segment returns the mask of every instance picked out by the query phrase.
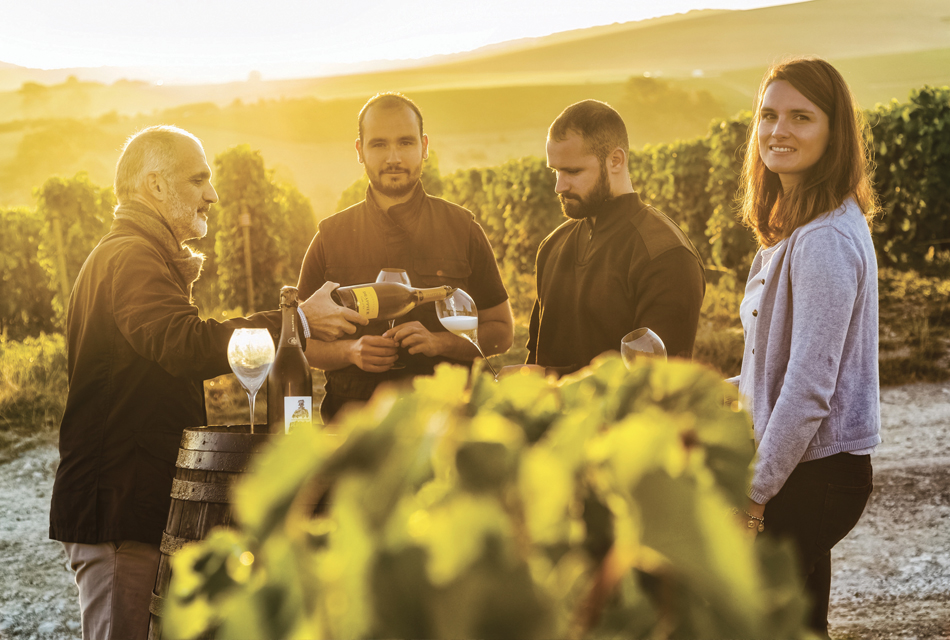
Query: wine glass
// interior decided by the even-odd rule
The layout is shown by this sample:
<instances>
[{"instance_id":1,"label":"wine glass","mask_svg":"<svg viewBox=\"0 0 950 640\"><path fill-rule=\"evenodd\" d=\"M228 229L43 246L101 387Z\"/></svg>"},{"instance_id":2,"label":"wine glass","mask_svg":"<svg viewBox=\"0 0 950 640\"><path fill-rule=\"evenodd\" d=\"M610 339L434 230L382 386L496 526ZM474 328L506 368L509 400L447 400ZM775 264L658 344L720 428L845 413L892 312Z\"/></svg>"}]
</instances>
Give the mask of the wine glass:
<instances>
[{"instance_id":1,"label":"wine glass","mask_svg":"<svg viewBox=\"0 0 950 640\"><path fill-rule=\"evenodd\" d=\"M273 341L268 330L257 328L239 328L234 331L229 342L227 354L229 363L233 372L248 395L250 410L250 431L254 434L254 415L256 395L268 374L275 357L275 351Z\"/></svg>"},{"instance_id":2,"label":"wine glass","mask_svg":"<svg viewBox=\"0 0 950 640\"><path fill-rule=\"evenodd\" d=\"M409 277L406 271L402 269L390 268L383 268L379 273L376 279L376 283L387 282L393 282L411 286ZM397 361L391 366L391 369L404 369L406 365L402 362L400 357L397 357ZM390 329L394 328L395 319L389 319L389 325Z\"/></svg>"},{"instance_id":3,"label":"wine glass","mask_svg":"<svg viewBox=\"0 0 950 640\"><path fill-rule=\"evenodd\" d=\"M667 352L664 344L657 334L648 328L639 328L627 334L622 338L621 347L621 354L626 367L631 368L635 359L639 357L659 358L660 359L667 360Z\"/></svg>"},{"instance_id":4,"label":"wine glass","mask_svg":"<svg viewBox=\"0 0 950 640\"><path fill-rule=\"evenodd\" d=\"M473 300L467 293L460 289L457 289L443 300L436 301L436 312L442 325L452 333L468 340L475 346L497 380L497 373L482 350L477 340L478 318L477 308Z\"/></svg>"}]
</instances>

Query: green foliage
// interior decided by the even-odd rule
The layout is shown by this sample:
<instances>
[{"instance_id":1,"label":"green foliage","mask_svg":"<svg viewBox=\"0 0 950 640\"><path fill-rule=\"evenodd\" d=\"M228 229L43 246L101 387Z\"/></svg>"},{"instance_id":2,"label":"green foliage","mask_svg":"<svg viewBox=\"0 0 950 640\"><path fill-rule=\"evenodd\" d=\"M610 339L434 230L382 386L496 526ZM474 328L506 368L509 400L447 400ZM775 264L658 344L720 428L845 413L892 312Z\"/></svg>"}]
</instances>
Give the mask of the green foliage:
<instances>
[{"instance_id":1,"label":"green foliage","mask_svg":"<svg viewBox=\"0 0 950 640\"><path fill-rule=\"evenodd\" d=\"M368 177L364 174L342 192L337 204L336 209L341 211L364 200L366 196L366 191L369 185Z\"/></svg>"},{"instance_id":2,"label":"green foliage","mask_svg":"<svg viewBox=\"0 0 950 640\"><path fill-rule=\"evenodd\" d=\"M477 377L469 391L465 369L441 366L434 377L417 378L412 392L384 389L364 408L347 414L335 430L299 431L279 440L235 494L241 529L215 532L207 541L186 547L175 557L166 629L173 637L192 638L218 625L217 637L318 638L414 637L437 638L803 638L804 604L789 551L764 545L753 547L730 513L731 506L743 504L753 455L749 417L722 402L733 391L716 374L694 364L647 362L628 372L618 357L611 357L555 384L533 375L516 375L495 383L487 376ZM329 511L312 519L310 506L332 480L334 491Z\"/></svg>"},{"instance_id":3,"label":"green foliage","mask_svg":"<svg viewBox=\"0 0 950 640\"><path fill-rule=\"evenodd\" d=\"M542 240L564 220L554 189L554 177L542 158L527 157L507 162L499 167L458 171L445 178L445 198L472 211L490 240L511 300L516 318L527 318L535 297L534 267L537 250Z\"/></svg>"},{"instance_id":4,"label":"green foliage","mask_svg":"<svg viewBox=\"0 0 950 640\"><path fill-rule=\"evenodd\" d=\"M909 103L901 103L896 100L887 105L879 105L869 116L873 129L874 150L876 157L875 187L880 197L884 215L875 222L874 237L881 264L905 268L910 267L934 271L936 257L943 253L942 272L946 272L947 262L950 257L950 118L950 87L937 88L926 86L911 92Z\"/></svg>"},{"instance_id":5,"label":"green foliage","mask_svg":"<svg viewBox=\"0 0 950 640\"><path fill-rule=\"evenodd\" d=\"M312 210L307 200L293 187L275 183L272 171L265 169L263 157L247 145L239 145L217 155L215 159L215 186L220 199L215 223L214 248L219 299L224 307L240 307L245 311L276 308L280 286L296 283L300 265L315 228ZM240 223L242 213L248 213L250 220L249 239L254 290L254 300L248 300L244 231Z\"/></svg>"},{"instance_id":6,"label":"green foliage","mask_svg":"<svg viewBox=\"0 0 950 640\"><path fill-rule=\"evenodd\" d=\"M60 421L65 404L67 384L66 346L64 336L57 334L48 335L42 334L36 337L29 337L21 342L9 341L0 335L0 425L5 429L11 427L25 427L31 429L49 428Z\"/></svg>"},{"instance_id":7,"label":"green foliage","mask_svg":"<svg viewBox=\"0 0 950 640\"><path fill-rule=\"evenodd\" d=\"M690 239L706 263L710 261L710 246L706 233L707 223L712 213L712 204L706 189L711 169L709 142L705 140L692 140L663 145L646 146L642 151L631 151L629 160L632 183L643 199L677 222Z\"/></svg>"},{"instance_id":8,"label":"green foliage","mask_svg":"<svg viewBox=\"0 0 950 640\"><path fill-rule=\"evenodd\" d=\"M941 381L950 377L950 362L947 357L950 350L950 279L924 276L912 271L901 271L891 268L882 268L879 274L880 324L880 376L882 385L905 383L909 381Z\"/></svg>"},{"instance_id":9,"label":"green foliage","mask_svg":"<svg viewBox=\"0 0 950 640\"><path fill-rule=\"evenodd\" d=\"M53 292L52 304L58 327L64 327L67 301L73 284L87 256L111 226L115 200L110 188L101 188L93 184L85 173L79 173L72 178L65 179L57 177L49 178L35 193L37 200L37 214L44 220L38 248L38 260L48 275L50 288Z\"/></svg>"},{"instance_id":10,"label":"green foliage","mask_svg":"<svg viewBox=\"0 0 950 640\"><path fill-rule=\"evenodd\" d=\"M693 354L694 360L719 370L724 377L736 376L740 373L744 347L744 336L739 313L739 306L744 294L744 282L739 282L733 277L721 277L707 283Z\"/></svg>"},{"instance_id":11,"label":"green foliage","mask_svg":"<svg viewBox=\"0 0 950 640\"><path fill-rule=\"evenodd\" d=\"M709 239L711 259L715 268L738 274L742 279L748 271L756 250L755 236L738 221L738 206L736 200L751 114L745 113L737 120L714 123L709 136L710 168L707 190L712 211L708 221L706 233Z\"/></svg>"},{"instance_id":12,"label":"green foliage","mask_svg":"<svg viewBox=\"0 0 950 640\"><path fill-rule=\"evenodd\" d=\"M52 307L52 295L47 274L40 265L36 258L43 228L43 220L35 210L17 208L0 210L0 335L16 340L55 330L54 314Z\"/></svg>"}]
</instances>

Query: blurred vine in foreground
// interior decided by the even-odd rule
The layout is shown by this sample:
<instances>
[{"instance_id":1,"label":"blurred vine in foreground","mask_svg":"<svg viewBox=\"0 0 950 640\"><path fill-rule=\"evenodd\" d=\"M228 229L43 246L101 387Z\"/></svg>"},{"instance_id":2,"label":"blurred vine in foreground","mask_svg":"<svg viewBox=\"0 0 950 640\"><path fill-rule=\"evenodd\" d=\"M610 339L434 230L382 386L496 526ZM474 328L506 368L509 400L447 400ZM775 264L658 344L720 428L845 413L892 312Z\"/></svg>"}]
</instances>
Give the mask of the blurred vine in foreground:
<instances>
[{"instance_id":1,"label":"blurred vine in foreground","mask_svg":"<svg viewBox=\"0 0 950 640\"><path fill-rule=\"evenodd\" d=\"M645 362L628 373L619 357L605 357L583 371L555 383L534 375L516 375L497 382L478 374L470 388L466 369L441 365L434 377L416 379L413 389L381 389L366 407L345 415L336 431L295 432L268 451L256 472L235 491L241 530L218 530L206 541L183 548L176 557L165 633L191 639L215 625L221 638L804 638L804 606L788 549L751 545L729 511L743 503L753 454L748 416L733 409L732 388L707 368L685 362ZM327 516L310 519L308 506L332 478L335 482L333 504Z\"/></svg>"}]
</instances>

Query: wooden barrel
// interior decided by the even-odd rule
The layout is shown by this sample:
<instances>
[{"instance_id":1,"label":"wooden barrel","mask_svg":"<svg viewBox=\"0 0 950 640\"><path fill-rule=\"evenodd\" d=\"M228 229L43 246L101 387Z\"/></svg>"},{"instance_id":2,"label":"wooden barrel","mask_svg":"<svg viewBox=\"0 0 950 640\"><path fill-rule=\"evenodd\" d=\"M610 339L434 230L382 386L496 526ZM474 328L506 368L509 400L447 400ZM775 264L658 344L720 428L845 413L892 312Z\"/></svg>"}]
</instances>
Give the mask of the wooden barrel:
<instances>
[{"instance_id":1,"label":"wooden barrel","mask_svg":"<svg viewBox=\"0 0 950 640\"><path fill-rule=\"evenodd\" d=\"M167 522L160 547L161 556L150 606L149 640L161 640L161 621L171 575L170 559L173 554L185 544L203 539L214 527L231 525L230 491L235 481L251 467L256 455L271 437L268 433L250 433L249 425L193 427L184 431L176 464L177 472L171 490L171 503ZM267 426L261 425L258 430L265 431Z\"/></svg>"}]
</instances>

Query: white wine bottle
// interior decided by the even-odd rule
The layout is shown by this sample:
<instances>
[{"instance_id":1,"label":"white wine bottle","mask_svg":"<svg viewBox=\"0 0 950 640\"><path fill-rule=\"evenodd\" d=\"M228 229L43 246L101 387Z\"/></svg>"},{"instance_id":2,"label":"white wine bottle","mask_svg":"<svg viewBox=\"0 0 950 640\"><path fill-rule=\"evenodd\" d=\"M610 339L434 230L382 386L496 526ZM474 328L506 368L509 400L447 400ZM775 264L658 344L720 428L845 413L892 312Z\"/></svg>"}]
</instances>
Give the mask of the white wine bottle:
<instances>
[{"instance_id":1,"label":"white wine bottle","mask_svg":"<svg viewBox=\"0 0 950 640\"><path fill-rule=\"evenodd\" d=\"M268 432L273 433L288 433L292 429L312 426L312 381L310 368L303 351L300 339L297 332L298 304L297 296L298 292L295 287L285 286L280 291L280 306L282 314L282 329L275 358L268 376Z\"/></svg>"},{"instance_id":2,"label":"white wine bottle","mask_svg":"<svg viewBox=\"0 0 950 640\"><path fill-rule=\"evenodd\" d=\"M340 287L331 292L331 298L342 306L355 310L368 319L388 320L402 316L420 304L442 300L453 293L456 289L447 285L431 288L414 288L400 283L390 282L377 282Z\"/></svg>"}]
</instances>

